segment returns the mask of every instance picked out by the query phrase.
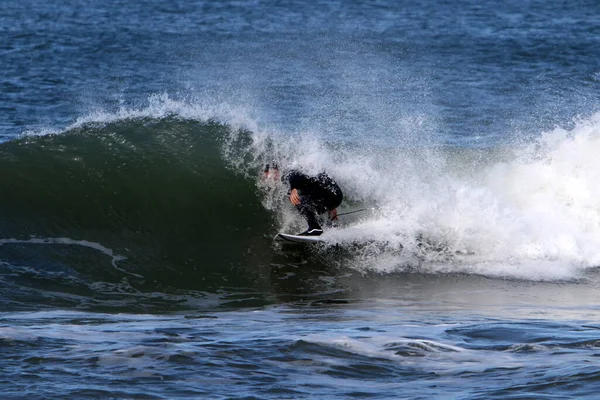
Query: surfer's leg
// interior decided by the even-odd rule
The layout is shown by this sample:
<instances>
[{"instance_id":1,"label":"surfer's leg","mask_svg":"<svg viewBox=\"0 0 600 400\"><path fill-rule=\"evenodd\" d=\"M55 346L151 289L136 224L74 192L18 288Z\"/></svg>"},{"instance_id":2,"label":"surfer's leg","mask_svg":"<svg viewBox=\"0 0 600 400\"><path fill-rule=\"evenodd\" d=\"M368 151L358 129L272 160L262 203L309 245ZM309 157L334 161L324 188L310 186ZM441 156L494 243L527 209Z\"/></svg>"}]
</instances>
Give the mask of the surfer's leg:
<instances>
[{"instance_id":1,"label":"surfer's leg","mask_svg":"<svg viewBox=\"0 0 600 400\"><path fill-rule=\"evenodd\" d=\"M317 213L318 211L318 207L311 197L303 196L300 204L296 207L300 214L304 217L308 224L308 229L304 232L299 235L317 236L322 234L323 231L318 221Z\"/></svg>"},{"instance_id":2,"label":"surfer's leg","mask_svg":"<svg viewBox=\"0 0 600 400\"><path fill-rule=\"evenodd\" d=\"M312 202L304 202L304 201L296 207L300 214L304 217L308 224L308 230L315 229L321 229L317 216L315 207Z\"/></svg>"}]
</instances>

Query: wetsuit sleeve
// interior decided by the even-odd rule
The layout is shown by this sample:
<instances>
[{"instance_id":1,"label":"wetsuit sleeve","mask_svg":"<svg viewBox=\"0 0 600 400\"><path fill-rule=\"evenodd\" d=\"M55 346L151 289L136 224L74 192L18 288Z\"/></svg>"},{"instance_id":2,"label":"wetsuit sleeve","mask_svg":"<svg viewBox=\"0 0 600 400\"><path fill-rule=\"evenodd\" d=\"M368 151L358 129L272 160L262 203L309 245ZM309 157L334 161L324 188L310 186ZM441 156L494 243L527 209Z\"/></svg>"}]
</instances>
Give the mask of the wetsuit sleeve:
<instances>
[{"instance_id":1,"label":"wetsuit sleeve","mask_svg":"<svg viewBox=\"0 0 600 400\"><path fill-rule=\"evenodd\" d=\"M290 189L297 189L301 191L305 189L308 185L310 182L310 177L297 171L293 171L288 174L288 180L290 185Z\"/></svg>"}]
</instances>

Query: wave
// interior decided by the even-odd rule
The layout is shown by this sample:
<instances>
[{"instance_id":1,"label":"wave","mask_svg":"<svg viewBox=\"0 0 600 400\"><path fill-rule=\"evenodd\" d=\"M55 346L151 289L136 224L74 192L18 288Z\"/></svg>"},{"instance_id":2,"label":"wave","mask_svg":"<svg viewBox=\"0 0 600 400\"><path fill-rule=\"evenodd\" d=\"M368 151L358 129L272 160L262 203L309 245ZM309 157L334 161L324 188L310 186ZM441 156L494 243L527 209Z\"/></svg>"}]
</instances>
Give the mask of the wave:
<instances>
[{"instance_id":1,"label":"wave","mask_svg":"<svg viewBox=\"0 0 600 400\"><path fill-rule=\"evenodd\" d=\"M281 261L293 264L309 257L312 264L347 267L366 272L462 273L533 280L579 279L600 262L600 202L596 187L600 166L595 156L600 148L600 115L578 124L570 131L558 128L541 136L537 141L500 149L445 149L408 141L401 147L365 141L359 145L345 142L342 136L325 138L309 131L299 136L266 128L233 113L221 113L158 97L146 109L90 114L62 131L37 132L0 144L0 239L0 260L11 268L31 267L61 273L75 270L88 285L103 282L120 292L199 290L214 291L224 287L241 288L271 285L268 269ZM328 245L291 257L271 240L276 231L302 229L304 224L285 201L285 186L266 184L259 178L262 164L274 161L286 168L299 167L311 172L326 170L344 187L345 199L341 212L365 207L367 211L343 217L340 228L327 232ZM206 117L214 112L220 119Z\"/></svg>"}]
</instances>

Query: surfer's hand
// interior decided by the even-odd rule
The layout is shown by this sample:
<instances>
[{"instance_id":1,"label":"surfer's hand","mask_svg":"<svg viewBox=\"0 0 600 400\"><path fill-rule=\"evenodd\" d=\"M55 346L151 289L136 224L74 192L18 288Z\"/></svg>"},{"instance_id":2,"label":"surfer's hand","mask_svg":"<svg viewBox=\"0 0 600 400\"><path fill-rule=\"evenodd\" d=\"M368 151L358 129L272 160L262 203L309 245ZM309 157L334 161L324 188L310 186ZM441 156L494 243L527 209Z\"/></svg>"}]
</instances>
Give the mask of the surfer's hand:
<instances>
[{"instance_id":1,"label":"surfer's hand","mask_svg":"<svg viewBox=\"0 0 600 400\"><path fill-rule=\"evenodd\" d=\"M329 211L329 219L327 222L326 226L331 227L337 227L338 225L338 220L337 209L334 209Z\"/></svg>"},{"instance_id":2,"label":"surfer's hand","mask_svg":"<svg viewBox=\"0 0 600 400\"><path fill-rule=\"evenodd\" d=\"M338 220L337 209L334 209L329 211L329 220L333 222Z\"/></svg>"},{"instance_id":3,"label":"surfer's hand","mask_svg":"<svg viewBox=\"0 0 600 400\"><path fill-rule=\"evenodd\" d=\"M299 195L297 189L292 189L290 193L289 198L292 204L295 206L299 205L301 202L300 196Z\"/></svg>"}]
</instances>

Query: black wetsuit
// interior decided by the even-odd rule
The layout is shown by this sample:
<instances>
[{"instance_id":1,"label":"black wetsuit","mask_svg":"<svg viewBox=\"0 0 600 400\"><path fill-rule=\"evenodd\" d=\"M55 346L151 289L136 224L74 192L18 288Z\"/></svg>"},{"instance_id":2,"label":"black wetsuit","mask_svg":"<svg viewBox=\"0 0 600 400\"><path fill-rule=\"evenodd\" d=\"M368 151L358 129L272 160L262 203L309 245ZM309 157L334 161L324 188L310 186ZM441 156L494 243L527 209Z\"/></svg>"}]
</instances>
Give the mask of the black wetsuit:
<instances>
[{"instance_id":1,"label":"black wetsuit","mask_svg":"<svg viewBox=\"0 0 600 400\"><path fill-rule=\"evenodd\" d=\"M297 189L302 202L296 207L307 221L310 229L321 229L320 225L317 218L317 214L322 214L338 207L341 203L343 199L343 194L340 188L334 180L324 172L321 173L316 176L310 176L293 169L282 178L289 180L290 190Z\"/></svg>"}]
</instances>

